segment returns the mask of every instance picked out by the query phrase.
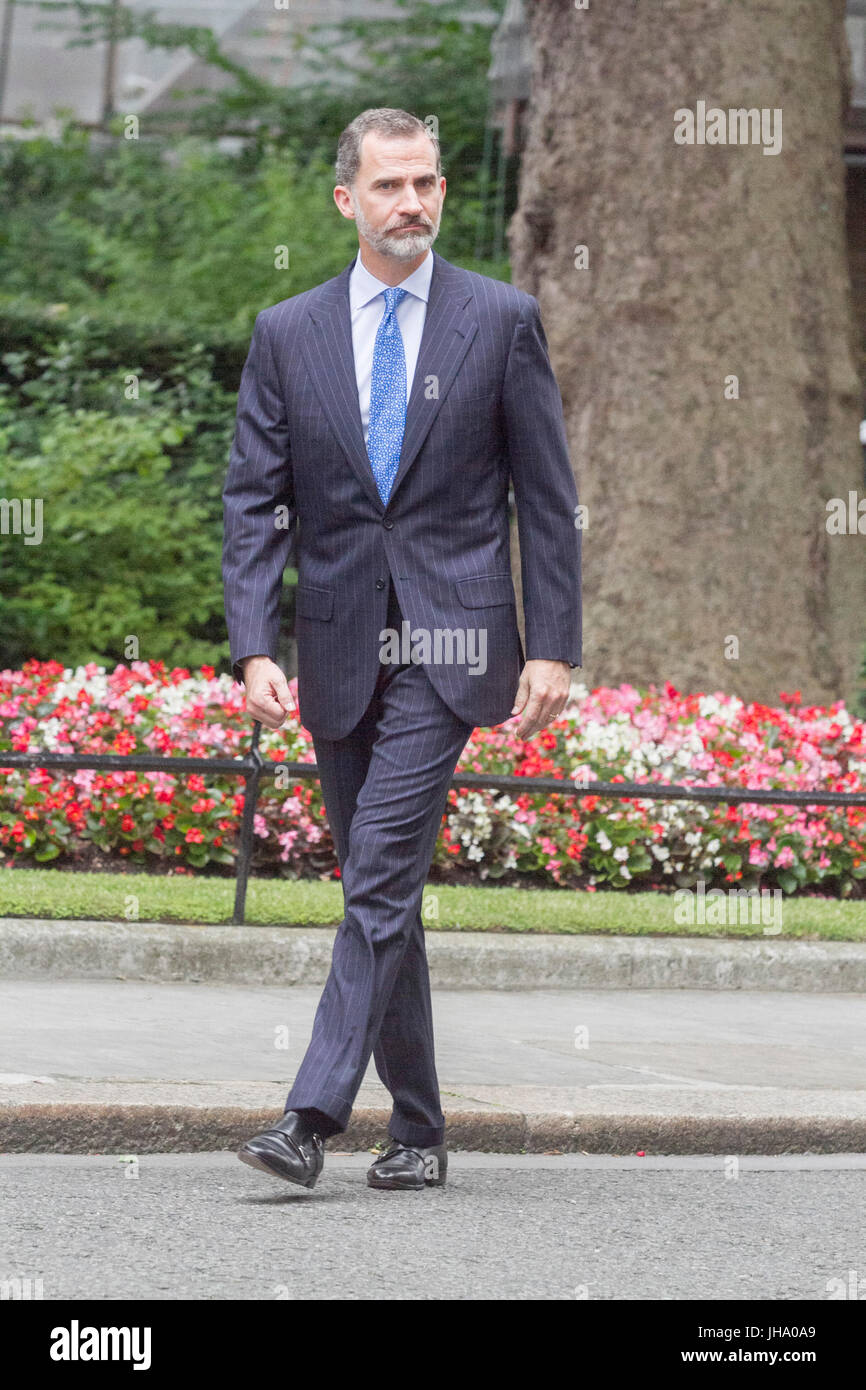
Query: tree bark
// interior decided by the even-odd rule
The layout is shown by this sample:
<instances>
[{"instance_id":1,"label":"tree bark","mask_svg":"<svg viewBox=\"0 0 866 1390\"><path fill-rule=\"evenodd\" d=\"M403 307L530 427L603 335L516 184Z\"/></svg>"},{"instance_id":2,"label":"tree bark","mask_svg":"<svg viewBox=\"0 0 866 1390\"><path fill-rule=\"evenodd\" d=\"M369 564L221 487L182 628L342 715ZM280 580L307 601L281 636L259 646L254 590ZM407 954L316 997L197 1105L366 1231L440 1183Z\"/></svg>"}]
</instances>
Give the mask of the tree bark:
<instances>
[{"instance_id":1,"label":"tree bark","mask_svg":"<svg viewBox=\"0 0 866 1390\"><path fill-rule=\"evenodd\" d=\"M510 229L514 282L538 298L563 401L580 499L589 509L584 545L585 679L590 685L671 681L680 690L724 691L768 703L797 688L808 702L852 697L866 629L866 536L828 533L827 501L864 491L858 428L861 402L845 236L843 136L850 61L844 29L844 0L644 0L577 10L565 0L535 0L527 5L534 45L533 94L517 211ZM676 144L675 111L708 107L782 109L782 151L765 155L761 144ZM588 247L589 268L575 269L575 246ZM726 380L737 377L739 398L726 399Z\"/></svg>"}]
</instances>

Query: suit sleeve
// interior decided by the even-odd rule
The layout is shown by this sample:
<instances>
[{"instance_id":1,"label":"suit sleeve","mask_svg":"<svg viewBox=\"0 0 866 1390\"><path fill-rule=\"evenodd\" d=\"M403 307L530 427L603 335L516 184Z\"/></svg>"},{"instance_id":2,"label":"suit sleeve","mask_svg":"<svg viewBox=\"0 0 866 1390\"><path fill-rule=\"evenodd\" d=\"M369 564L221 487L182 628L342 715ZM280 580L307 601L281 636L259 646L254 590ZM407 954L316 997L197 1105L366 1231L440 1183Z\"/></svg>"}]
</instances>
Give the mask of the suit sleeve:
<instances>
[{"instance_id":1,"label":"suit sleeve","mask_svg":"<svg viewBox=\"0 0 866 1390\"><path fill-rule=\"evenodd\" d=\"M561 398L549 357L537 301L528 295L515 327L506 366L502 399L506 431L510 475L514 491L520 547L526 659L561 660L578 667L582 660L581 532L577 525L578 494L568 454Z\"/></svg>"},{"instance_id":2,"label":"suit sleeve","mask_svg":"<svg viewBox=\"0 0 866 1390\"><path fill-rule=\"evenodd\" d=\"M223 492L224 524L222 565L226 619L234 678L242 683L240 663L246 656L261 654L276 657L284 569L289 557L297 519L295 503L288 423L264 311L257 316L239 390L235 428Z\"/></svg>"}]
</instances>

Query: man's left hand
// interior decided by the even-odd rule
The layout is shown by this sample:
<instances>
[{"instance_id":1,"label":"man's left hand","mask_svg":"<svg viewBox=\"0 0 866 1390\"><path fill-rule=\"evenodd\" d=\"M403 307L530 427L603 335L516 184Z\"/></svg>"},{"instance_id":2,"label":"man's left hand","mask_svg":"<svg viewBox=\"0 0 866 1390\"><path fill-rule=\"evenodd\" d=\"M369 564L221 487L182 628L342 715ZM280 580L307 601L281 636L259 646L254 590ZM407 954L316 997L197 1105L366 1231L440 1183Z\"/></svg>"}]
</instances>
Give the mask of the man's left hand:
<instances>
[{"instance_id":1,"label":"man's left hand","mask_svg":"<svg viewBox=\"0 0 866 1390\"><path fill-rule=\"evenodd\" d=\"M512 715L522 712L522 718L513 730L520 739L530 739L561 713L568 699L571 677L571 672L568 662L555 660L533 659L526 662L520 678L513 708Z\"/></svg>"}]
</instances>

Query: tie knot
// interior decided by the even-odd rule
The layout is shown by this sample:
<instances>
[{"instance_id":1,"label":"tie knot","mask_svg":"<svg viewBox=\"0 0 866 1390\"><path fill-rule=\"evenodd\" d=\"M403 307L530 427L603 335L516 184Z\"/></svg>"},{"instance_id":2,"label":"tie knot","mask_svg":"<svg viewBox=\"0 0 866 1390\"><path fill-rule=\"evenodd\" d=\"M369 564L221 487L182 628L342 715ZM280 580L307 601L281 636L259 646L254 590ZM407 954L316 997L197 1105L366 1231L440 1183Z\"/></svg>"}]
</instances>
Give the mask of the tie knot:
<instances>
[{"instance_id":1,"label":"tie knot","mask_svg":"<svg viewBox=\"0 0 866 1390\"><path fill-rule=\"evenodd\" d=\"M384 290L385 306L385 310L386 314L394 311L396 307L408 293L406 290L399 287L391 287Z\"/></svg>"}]
</instances>

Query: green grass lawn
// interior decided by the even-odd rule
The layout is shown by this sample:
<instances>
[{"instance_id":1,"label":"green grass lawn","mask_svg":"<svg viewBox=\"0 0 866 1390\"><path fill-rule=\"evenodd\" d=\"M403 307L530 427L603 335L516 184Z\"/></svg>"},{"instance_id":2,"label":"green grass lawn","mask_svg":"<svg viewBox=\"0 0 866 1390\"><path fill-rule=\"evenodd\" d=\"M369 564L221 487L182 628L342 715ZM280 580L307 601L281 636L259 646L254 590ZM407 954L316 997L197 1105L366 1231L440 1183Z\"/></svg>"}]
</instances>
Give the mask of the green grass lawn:
<instances>
[{"instance_id":1,"label":"green grass lawn","mask_svg":"<svg viewBox=\"0 0 866 1390\"><path fill-rule=\"evenodd\" d=\"M567 890L427 885L422 912L429 930L479 930L541 933L764 937L763 923L746 920L746 904L741 904L736 922L732 909L728 925L676 922L674 897L657 893L581 892ZM230 879L0 869L0 916L58 919L132 920L208 924L230 923L233 911L234 881ZM342 892L339 882L252 879L248 887L246 921L251 926L286 925L337 925L342 918ZM866 940L866 903L808 898L782 899L781 932L764 939L803 938L830 940Z\"/></svg>"}]
</instances>

